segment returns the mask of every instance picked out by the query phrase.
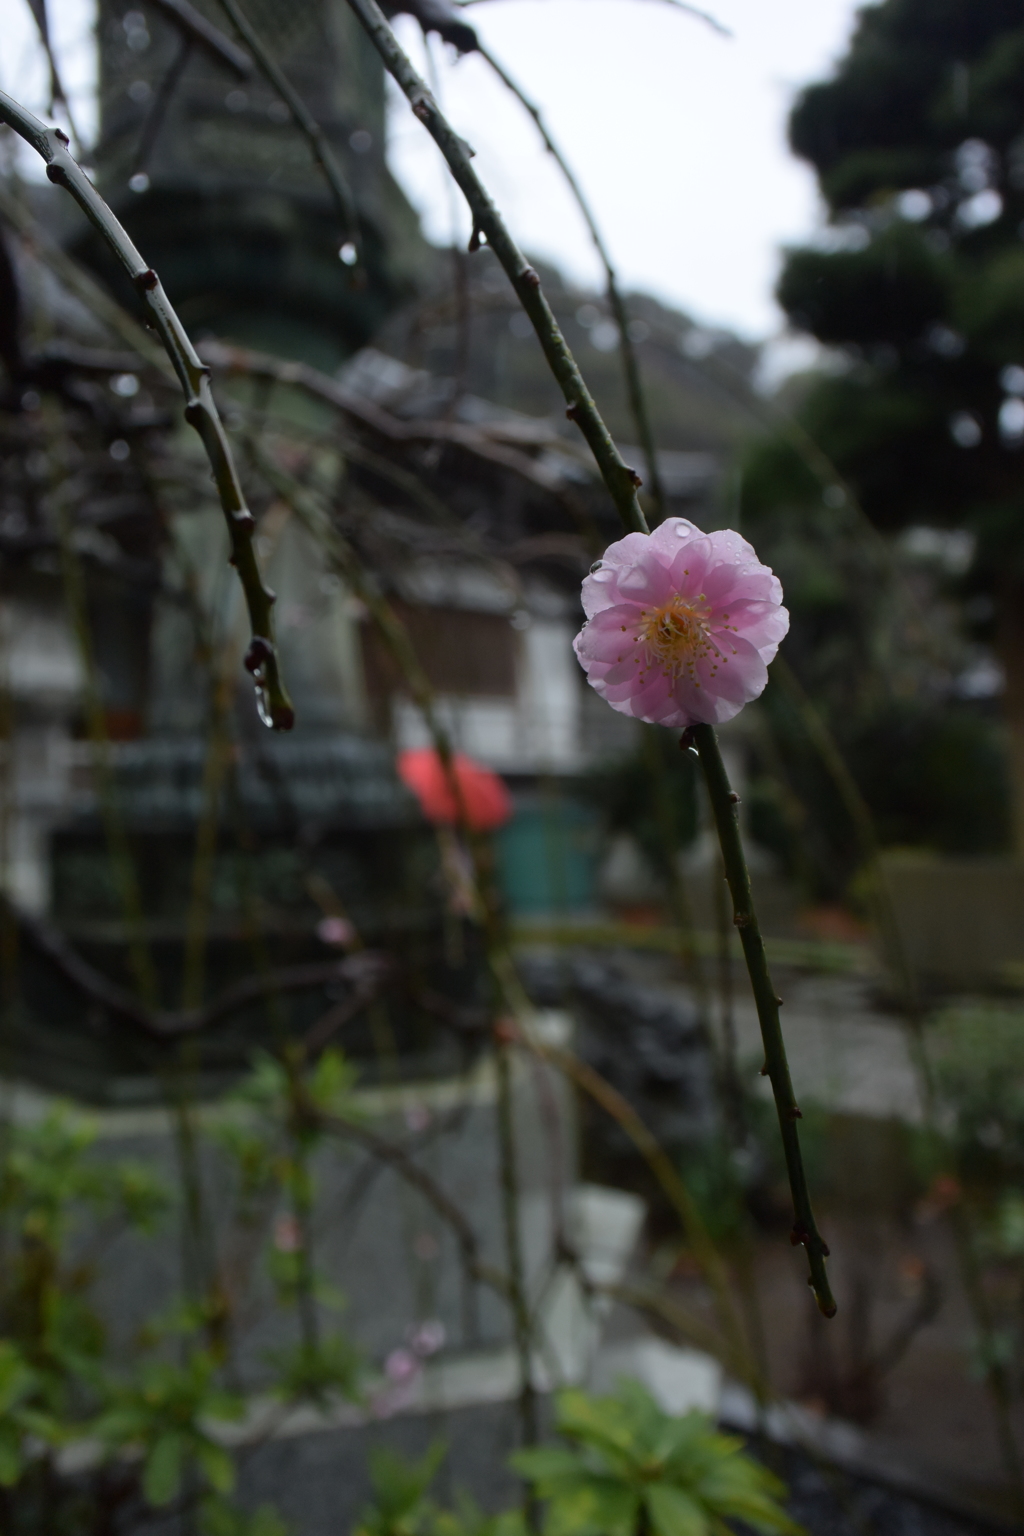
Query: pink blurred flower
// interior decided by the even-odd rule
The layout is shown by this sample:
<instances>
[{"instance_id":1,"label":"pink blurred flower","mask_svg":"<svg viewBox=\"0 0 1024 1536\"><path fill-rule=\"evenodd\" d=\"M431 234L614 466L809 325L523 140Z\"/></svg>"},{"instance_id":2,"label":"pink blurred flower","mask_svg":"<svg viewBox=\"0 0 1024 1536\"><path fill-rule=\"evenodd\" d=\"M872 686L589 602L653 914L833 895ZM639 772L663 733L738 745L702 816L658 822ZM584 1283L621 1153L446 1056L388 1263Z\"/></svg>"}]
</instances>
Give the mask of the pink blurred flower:
<instances>
[{"instance_id":1,"label":"pink blurred flower","mask_svg":"<svg viewBox=\"0 0 1024 1536\"><path fill-rule=\"evenodd\" d=\"M790 625L779 580L758 559L752 547L734 531L717 531L706 535L685 519L669 518L650 535L632 533L611 545L583 583L582 599L587 621L573 644L590 684L618 712L674 728L729 720L764 690L768 667Z\"/></svg>"},{"instance_id":2,"label":"pink blurred flower","mask_svg":"<svg viewBox=\"0 0 1024 1536\"><path fill-rule=\"evenodd\" d=\"M428 1319L407 1329L407 1338L414 1353L420 1358L427 1358L442 1348L446 1339L446 1330L444 1324L438 1319Z\"/></svg>"},{"instance_id":3,"label":"pink blurred flower","mask_svg":"<svg viewBox=\"0 0 1024 1536\"><path fill-rule=\"evenodd\" d=\"M384 1382L381 1389L371 1398L370 1411L375 1418L384 1419L406 1407L413 1401L418 1380L422 1370L422 1361L408 1349L396 1348L389 1353L384 1362Z\"/></svg>"},{"instance_id":4,"label":"pink blurred flower","mask_svg":"<svg viewBox=\"0 0 1024 1536\"><path fill-rule=\"evenodd\" d=\"M397 1348L389 1353L384 1363L384 1373L388 1380L396 1385L404 1385L416 1377L421 1368L419 1359L407 1349Z\"/></svg>"},{"instance_id":5,"label":"pink blurred flower","mask_svg":"<svg viewBox=\"0 0 1024 1536\"><path fill-rule=\"evenodd\" d=\"M355 928L351 921L346 918L338 916L327 916L320 920L316 927L317 937L325 944L338 947L347 947L353 943L357 937Z\"/></svg>"}]
</instances>

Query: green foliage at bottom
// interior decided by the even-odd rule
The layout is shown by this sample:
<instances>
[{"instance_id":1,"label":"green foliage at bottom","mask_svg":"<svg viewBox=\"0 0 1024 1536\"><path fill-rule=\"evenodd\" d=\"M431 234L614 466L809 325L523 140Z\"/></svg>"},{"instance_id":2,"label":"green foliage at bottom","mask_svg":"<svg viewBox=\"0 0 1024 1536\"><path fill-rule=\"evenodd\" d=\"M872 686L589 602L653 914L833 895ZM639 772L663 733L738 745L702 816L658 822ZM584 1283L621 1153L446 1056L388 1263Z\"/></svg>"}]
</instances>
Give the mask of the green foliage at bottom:
<instances>
[{"instance_id":1,"label":"green foliage at bottom","mask_svg":"<svg viewBox=\"0 0 1024 1536\"><path fill-rule=\"evenodd\" d=\"M535 1499L545 1502L544 1536L727 1536L736 1521L766 1536L803 1536L782 1505L785 1485L743 1451L741 1440L718 1433L707 1416L694 1411L678 1417L664 1412L641 1383L623 1378L615 1394L597 1398L575 1388L561 1392L556 1399L558 1433L567 1444L535 1446L515 1453L509 1463L524 1477ZM363 1512L353 1536L526 1536L527 1525L521 1510L487 1516L465 1495L454 1510L439 1509L428 1492L444 1455L444 1446L436 1443L419 1462L411 1464L386 1448L371 1454L371 1474L376 1501Z\"/></svg>"},{"instance_id":2,"label":"green foliage at bottom","mask_svg":"<svg viewBox=\"0 0 1024 1536\"><path fill-rule=\"evenodd\" d=\"M595 1398L579 1390L564 1390L557 1399L557 1429L569 1445L537 1447L518 1452L511 1461L547 1504L544 1536L704 1536L729 1530L729 1521L738 1520L767 1536L796 1536L800 1529L788 1516L780 1502L786 1491L779 1480L743 1452L741 1440L717 1433L706 1415L694 1412L677 1417L665 1413L639 1382L623 1379L615 1395Z\"/></svg>"}]
</instances>

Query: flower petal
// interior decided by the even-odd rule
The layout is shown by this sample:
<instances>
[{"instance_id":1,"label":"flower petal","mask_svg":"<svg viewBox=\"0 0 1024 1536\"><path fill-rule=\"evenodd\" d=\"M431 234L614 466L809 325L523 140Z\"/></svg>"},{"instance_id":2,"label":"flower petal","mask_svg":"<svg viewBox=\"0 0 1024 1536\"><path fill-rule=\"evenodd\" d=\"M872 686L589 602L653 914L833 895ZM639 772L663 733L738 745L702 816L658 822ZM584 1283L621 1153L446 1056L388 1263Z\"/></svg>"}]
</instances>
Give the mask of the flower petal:
<instances>
[{"instance_id":1,"label":"flower petal","mask_svg":"<svg viewBox=\"0 0 1024 1536\"><path fill-rule=\"evenodd\" d=\"M761 693L767 682L767 669L789 627L789 616L782 604L782 585L742 536L728 529L705 535L685 518L669 518L652 535L630 534L610 546L600 565L583 583L583 603L590 620L573 644L591 685L618 712L676 728L693 723L726 721ZM670 615L658 635L656 656L647 646L645 609L663 608L680 598L679 623Z\"/></svg>"}]
</instances>

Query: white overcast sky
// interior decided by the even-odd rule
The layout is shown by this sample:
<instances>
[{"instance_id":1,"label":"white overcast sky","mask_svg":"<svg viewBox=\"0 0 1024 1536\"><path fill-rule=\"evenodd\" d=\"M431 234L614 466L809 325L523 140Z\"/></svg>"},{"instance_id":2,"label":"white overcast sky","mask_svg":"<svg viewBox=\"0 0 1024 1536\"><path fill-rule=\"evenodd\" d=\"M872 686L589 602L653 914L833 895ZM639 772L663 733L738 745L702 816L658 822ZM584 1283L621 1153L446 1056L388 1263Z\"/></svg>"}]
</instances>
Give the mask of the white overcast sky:
<instances>
[{"instance_id":1,"label":"white overcast sky","mask_svg":"<svg viewBox=\"0 0 1024 1536\"><path fill-rule=\"evenodd\" d=\"M788 107L801 84L823 77L845 48L858 6L855 0L712 0L711 9L733 34L726 38L662 0L487 0L466 12L490 49L541 107L593 204L623 281L687 310L703 323L730 326L753 340L775 334L781 321L771 295L782 246L807 238L821 218L813 177L788 151L784 132ZM522 247L556 261L572 278L596 284L600 277L586 230L533 125L477 56L454 59L440 45L432 49L443 107L477 152L477 165ZM395 99L390 113L391 164L435 240L451 238L453 206L438 153L401 99ZM0 0L0 85L39 110L46 87L26 0ZM51 17L68 82L87 127L90 121L92 0L50 0ZM425 68L422 40L410 18L400 18L398 31L419 66ZM456 204L460 237L469 228Z\"/></svg>"}]
</instances>

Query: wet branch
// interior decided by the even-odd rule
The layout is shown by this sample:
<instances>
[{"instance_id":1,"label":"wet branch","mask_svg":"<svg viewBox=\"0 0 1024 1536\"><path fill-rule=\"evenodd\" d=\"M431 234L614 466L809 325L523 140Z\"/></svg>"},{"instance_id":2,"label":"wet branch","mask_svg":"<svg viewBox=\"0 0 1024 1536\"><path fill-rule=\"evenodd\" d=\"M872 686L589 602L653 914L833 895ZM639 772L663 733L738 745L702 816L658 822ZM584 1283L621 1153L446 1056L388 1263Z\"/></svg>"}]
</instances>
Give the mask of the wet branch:
<instances>
[{"instance_id":1,"label":"wet branch","mask_svg":"<svg viewBox=\"0 0 1024 1536\"><path fill-rule=\"evenodd\" d=\"M253 545L255 521L248 508L210 387L208 368L202 363L163 289L157 274L145 264L130 238L68 150L66 134L48 127L0 90L0 120L20 135L45 161L47 178L70 193L125 268L171 361L185 397L185 420L198 432L210 464L231 541L230 563L236 567L246 597L252 637L244 663L255 679L261 718L275 730L289 730L294 722L294 711L280 675L273 634L272 611L274 596L263 584Z\"/></svg>"},{"instance_id":2,"label":"wet branch","mask_svg":"<svg viewBox=\"0 0 1024 1536\"><path fill-rule=\"evenodd\" d=\"M353 995L344 1001L346 1007L357 1000L364 1007L377 995L388 971L384 963L367 964L367 955L339 960L287 967L237 981L201 1007L171 1011L151 1009L91 964L50 923L17 910L3 900L0 910L6 910L33 949L50 963L79 992L115 1018L139 1028L154 1039L167 1040L200 1033L220 1023L244 1007L268 995L315 990L340 980L353 983Z\"/></svg>"},{"instance_id":3,"label":"wet branch","mask_svg":"<svg viewBox=\"0 0 1024 1536\"><path fill-rule=\"evenodd\" d=\"M618 330L620 355L629 406L643 453L650 496L659 522L666 514L666 501L657 461L656 450L634 344L629 333L629 319L611 258L592 209L570 165L552 137L539 108L523 91L489 50L478 43L477 50L509 91L513 94L533 120L546 148L563 174L586 224L596 251L605 270L607 297Z\"/></svg>"},{"instance_id":4,"label":"wet branch","mask_svg":"<svg viewBox=\"0 0 1024 1536\"><path fill-rule=\"evenodd\" d=\"M453 1233L459 1248L461 1260L466 1271L474 1280L487 1285L508 1301L509 1297L509 1282L501 1272L481 1259L478 1240L472 1225L436 1180L419 1165L401 1146L382 1137L363 1123L337 1116L319 1114L311 1105L311 1112L323 1129L360 1145L376 1160L392 1168L395 1173L424 1197Z\"/></svg>"},{"instance_id":5,"label":"wet branch","mask_svg":"<svg viewBox=\"0 0 1024 1536\"><path fill-rule=\"evenodd\" d=\"M795 1097L779 1017L780 1000L775 991L752 898L750 878L745 859L736 808L738 797L731 789L714 728L709 723L690 727L683 739L691 738L697 749L704 774L734 909L734 923L738 930L754 996L765 1054L764 1072L769 1078L773 1091L791 1191L795 1220L790 1240L806 1248L810 1272L809 1280L822 1314L829 1318L837 1311L827 1277L825 1260L830 1250L818 1231L811 1204L796 1123L801 1116Z\"/></svg>"},{"instance_id":6,"label":"wet branch","mask_svg":"<svg viewBox=\"0 0 1024 1536\"><path fill-rule=\"evenodd\" d=\"M332 194L342 231L359 251L358 214L353 195L339 163L323 130L255 30L236 0L220 0L221 5L250 49L260 69L286 104L296 126L306 139L313 157L320 168Z\"/></svg>"},{"instance_id":7,"label":"wet branch","mask_svg":"<svg viewBox=\"0 0 1024 1536\"><path fill-rule=\"evenodd\" d=\"M253 60L186 0L149 0L184 37L205 51L214 62L226 67L241 80L249 80L254 72Z\"/></svg>"},{"instance_id":8,"label":"wet branch","mask_svg":"<svg viewBox=\"0 0 1024 1536\"><path fill-rule=\"evenodd\" d=\"M432 443L457 447L490 464L509 471L549 494L561 493L557 475L522 450L495 441L470 424L448 421L403 420L373 401L357 395L343 385L309 364L279 358L220 341L203 341L202 358L218 372L270 380L297 388L330 404L357 423L392 442L405 444Z\"/></svg>"},{"instance_id":9,"label":"wet branch","mask_svg":"<svg viewBox=\"0 0 1024 1536\"><path fill-rule=\"evenodd\" d=\"M549 365L567 401L567 416L577 424L591 449L603 479L627 531L649 531L636 494L641 478L623 461L600 414L542 290L538 275L517 247L490 196L471 165L472 151L447 122L428 88L400 46L376 0L348 0L393 78L407 97L414 112L439 147L469 206L474 228L472 248L484 237L503 267L536 332Z\"/></svg>"}]
</instances>

